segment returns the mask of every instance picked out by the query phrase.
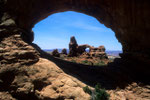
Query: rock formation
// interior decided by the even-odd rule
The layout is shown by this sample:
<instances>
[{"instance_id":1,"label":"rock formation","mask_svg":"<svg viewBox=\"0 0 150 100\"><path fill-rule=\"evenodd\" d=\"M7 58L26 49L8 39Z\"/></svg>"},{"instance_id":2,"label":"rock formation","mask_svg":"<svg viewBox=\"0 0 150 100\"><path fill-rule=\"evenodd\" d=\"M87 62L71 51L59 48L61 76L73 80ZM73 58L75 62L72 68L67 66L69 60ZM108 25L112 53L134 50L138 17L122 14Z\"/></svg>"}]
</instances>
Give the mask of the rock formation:
<instances>
[{"instance_id":1,"label":"rock formation","mask_svg":"<svg viewBox=\"0 0 150 100\"><path fill-rule=\"evenodd\" d=\"M69 52L68 56L73 57L73 56L77 56L77 49L78 45L76 40L74 36L70 38L69 48Z\"/></svg>"},{"instance_id":2,"label":"rock formation","mask_svg":"<svg viewBox=\"0 0 150 100\"><path fill-rule=\"evenodd\" d=\"M67 49L65 47L63 50L62 48L61 54L67 55Z\"/></svg>"},{"instance_id":3,"label":"rock formation","mask_svg":"<svg viewBox=\"0 0 150 100\"><path fill-rule=\"evenodd\" d=\"M40 0L37 2L36 0L32 0L32 4L30 0L22 0L21 2L18 0L1 0L0 3L0 26L1 32L0 37L3 38L3 36L10 35L10 34L15 32L15 30L20 30L26 42L30 43L32 42L34 38L34 34L32 31L32 29L36 23L42 20L52 14L57 13L55 12L70 11L75 11L87 14L92 16L105 25L110 28L115 32L117 38L122 45L123 47L123 53L122 58L126 59L130 58L134 61L138 60L143 61L143 59L145 59L143 63L148 63L149 65L149 60L145 62L146 59L149 59L148 55L150 54L150 46L149 42L150 38L150 35L148 34L150 30L150 26L149 24L150 20L149 15L150 17L149 6L150 2L148 0L136 1L132 0L132 2L129 0L122 0L118 2L117 0L110 0L112 1L104 0L60 0L56 0L55 2L50 0L43 0L45 1Z\"/></svg>"},{"instance_id":4,"label":"rock formation","mask_svg":"<svg viewBox=\"0 0 150 100\"><path fill-rule=\"evenodd\" d=\"M85 51L86 53L86 49L92 47L90 45L86 44L82 45L79 45L77 48L78 54L80 55L84 53Z\"/></svg>"},{"instance_id":5,"label":"rock formation","mask_svg":"<svg viewBox=\"0 0 150 100\"><path fill-rule=\"evenodd\" d=\"M106 50L104 46L99 46L98 48L100 52L105 52Z\"/></svg>"},{"instance_id":6,"label":"rock formation","mask_svg":"<svg viewBox=\"0 0 150 100\"><path fill-rule=\"evenodd\" d=\"M84 57L86 55L90 57L94 57L102 59L108 59L106 52L105 54L105 50L106 50L104 46L100 46L97 48L91 46L87 44L82 45L78 45L76 40L74 36L72 37L71 37L69 45L69 56L72 57L77 56L81 56L83 53ZM86 53L86 49L89 48L89 53Z\"/></svg>"},{"instance_id":7,"label":"rock formation","mask_svg":"<svg viewBox=\"0 0 150 100\"><path fill-rule=\"evenodd\" d=\"M84 93L82 89L84 85L77 79L71 76L66 74L56 65L52 62L40 57L38 52L32 45L34 38L34 33L31 31L35 24L52 14L59 12L70 11L75 11L89 15L94 17L106 26L112 29L115 33L115 35L123 47L123 54L121 54L122 59L118 59L115 61L121 61L113 64L113 66L117 66L117 70L124 70L124 76L129 75L134 79L139 81L143 81L149 83L149 78L146 77L150 75L150 36L150 1L148 0L0 0L0 99L8 100L11 99L28 100L42 100L51 99L55 100L62 99L89 100L89 95ZM141 99L146 98L150 99L148 94L147 96L141 96ZM138 96L143 95L139 92ZM101 79L98 76L99 72L97 75L98 79ZM112 81L116 78L113 76ZM71 64L67 66L71 68ZM123 96L127 95L122 93ZM7 96L11 98L8 99ZM119 74L115 74L116 76ZM91 73L95 74L94 72ZM119 78L122 79L123 77ZM119 82L122 83L122 81ZM116 97L113 98L116 99Z\"/></svg>"},{"instance_id":8,"label":"rock formation","mask_svg":"<svg viewBox=\"0 0 150 100\"><path fill-rule=\"evenodd\" d=\"M52 52L52 56L59 57L60 57L60 52L59 54L58 49L54 49Z\"/></svg>"},{"instance_id":9,"label":"rock formation","mask_svg":"<svg viewBox=\"0 0 150 100\"><path fill-rule=\"evenodd\" d=\"M108 57L106 53L105 52L105 47L103 46L99 46L98 48L92 47L90 47L89 55L92 57L94 57L102 59L108 59Z\"/></svg>"}]
</instances>

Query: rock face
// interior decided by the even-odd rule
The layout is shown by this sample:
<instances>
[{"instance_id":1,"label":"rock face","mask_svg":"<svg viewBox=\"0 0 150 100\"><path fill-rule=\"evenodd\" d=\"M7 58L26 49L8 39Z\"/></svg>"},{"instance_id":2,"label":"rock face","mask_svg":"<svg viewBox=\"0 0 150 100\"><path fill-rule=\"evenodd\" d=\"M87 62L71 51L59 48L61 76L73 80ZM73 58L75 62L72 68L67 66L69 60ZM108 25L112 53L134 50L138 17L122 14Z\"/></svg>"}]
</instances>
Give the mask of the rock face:
<instances>
[{"instance_id":1,"label":"rock face","mask_svg":"<svg viewBox=\"0 0 150 100\"><path fill-rule=\"evenodd\" d=\"M39 53L30 45L22 40L22 38L20 34L16 34L12 35L3 39L2 41L1 39L0 48L0 63L1 67L8 66L15 66L28 65L36 63L39 59Z\"/></svg>"},{"instance_id":2,"label":"rock face","mask_svg":"<svg viewBox=\"0 0 150 100\"><path fill-rule=\"evenodd\" d=\"M130 72L134 75L136 79L143 79L147 80L146 77L150 75L150 33L150 1L148 0L0 0L0 99L9 100L17 99L34 100L44 100L51 99L55 100L64 99L87 100L89 99L89 96L82 91L83 84L78 80L66 74L53 63L41 58L40 58L39 54L36 49L32 47L32 42L34 39L34 34L32 31L32 29L36 23L42 20L50 15L58 12L69 11L75 11L79 12L95 17L99 21L114 31L118 41L122 44L123 48L123 53L121 56L122 58L120 64L126 72ZM50 94L46 94L49 92Z\"/></svg>"},{"instance_id":3,"label":"rock face","mask_svg":"<svg viewBox=\"0 0 150 100\"><path fill-rule=\"evenodd\" d=\"M72 56L77 56L77 49L78 45L76 40L74 36L70 38L69 49L69 55L67 56L74 57Z\"/></svg>"}]
</instances>

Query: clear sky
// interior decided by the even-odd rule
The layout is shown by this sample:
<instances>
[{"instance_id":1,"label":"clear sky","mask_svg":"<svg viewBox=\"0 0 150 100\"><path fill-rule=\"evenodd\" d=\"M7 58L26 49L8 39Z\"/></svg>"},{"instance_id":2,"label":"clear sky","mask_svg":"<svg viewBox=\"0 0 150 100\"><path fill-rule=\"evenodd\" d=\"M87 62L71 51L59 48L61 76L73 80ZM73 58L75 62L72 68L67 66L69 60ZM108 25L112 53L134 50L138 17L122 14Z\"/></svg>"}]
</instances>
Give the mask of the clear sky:
<instances>
[{"instance_id":1,"label":"clear sky","mask_svg":"<svg viewBox=\"0 0 150 100\"><path fill-rule=\"evenodd\" d=\"M102 24L95 18L91 16L84 14L71 11L67 11L67 12L56 13L43 20L36 24L33 30L35 34L34 43L38 44L42 49L52 49L59 48L57 49L64 48L68 48L68 46L70 39L71 36L75 36L76 40L77 40L78 44L88 44L97 47L101 45L104 45L106 48L106 50L122 50L122 46L121 45L118 41L115 36L115 33L110 29L106 27Z\"/></svg>"}]
</instances>

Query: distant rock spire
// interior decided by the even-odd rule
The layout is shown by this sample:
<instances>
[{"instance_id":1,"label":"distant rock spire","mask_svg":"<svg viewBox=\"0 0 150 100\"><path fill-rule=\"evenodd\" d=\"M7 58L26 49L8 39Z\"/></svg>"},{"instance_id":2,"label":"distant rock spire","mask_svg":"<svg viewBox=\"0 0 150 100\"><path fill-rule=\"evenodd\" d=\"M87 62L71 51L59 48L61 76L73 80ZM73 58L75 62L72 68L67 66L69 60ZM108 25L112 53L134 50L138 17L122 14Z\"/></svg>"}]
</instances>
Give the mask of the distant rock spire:
<instances>
[{"instance_id":1,"label":"distant rock spire","mask_svg":"<svg viewBox=\"0 0 150 100\"><path fill-rule=\"evenodd\" d=\"M77 49L78 45L76 40L74 36L73 35L70 39L69 48L69 55L67 56L77 56Z\"/></svg>"}]
</instances>

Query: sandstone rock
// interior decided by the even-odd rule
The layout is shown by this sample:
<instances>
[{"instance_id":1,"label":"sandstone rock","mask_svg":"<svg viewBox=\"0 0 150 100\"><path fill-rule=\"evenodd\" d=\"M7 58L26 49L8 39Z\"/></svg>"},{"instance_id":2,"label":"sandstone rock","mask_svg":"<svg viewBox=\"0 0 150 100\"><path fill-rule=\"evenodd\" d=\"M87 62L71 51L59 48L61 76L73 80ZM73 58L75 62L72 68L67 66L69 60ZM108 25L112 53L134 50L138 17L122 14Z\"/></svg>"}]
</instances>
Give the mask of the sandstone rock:
<instances>
[{"instance_id":1,"label":"sandstone rock","mask_svg":"<svg viewBox=\"0 0 150 100\"><path fill-rule=\"evenodd\" d=\"M84 53L85 51L86 53L86 49L92 47L90 45L86 44L82 45L79 45L77 48L78 55L80 55Z\"/></svg>"},{"instance_id":2,"label":"sandstone rock","mask_svg":"<svg viewBox=\"0 0 150 100\"><path fill-rule=\"evenodd\" d=\"M77 49L78 45L76 40L74 36L70 38L69 48L69 52L68 56L73 57L73 56L77 56Z\"/></svg>"},{"instance_id":3,"label":"sandstone rock","mask_svg":"<svg viewBox=\"0 0 150 100\"><path fill-rule=\"evenodd\" d=\"M18 100L14 98L13 99L12 95L11 95L7 92L0 92L0 100Z\"/></svg>"},{"instance_id":4,"label":"sandstone rock","mask_svg":"<svg viewBox=\"0 0 150 100\"><path fill-rule=\"evenodd\" d=\"M106 53L105 52L105 47L103 46L99 46L98 48L92 47L90 47L90 52L89 53L91 57L97 57L101 59L108 59L108 57Z\"/></svg>"},{"instance_id":5,"label":"sandstone rock","mask_svg":"<svg viewBox=\"0 0 150 100\"><path fill-rule=\"evenodd\" d=\"M0 48L1 48L0 55L0 65L1 65L0 67L5 67L3 66L19 63L19 65L27 65L25 64L29 65L37 62L39 58L39 53L31 46L27 43L23 41L20 34L15 34L17 35L13 35L9 37L7 37L1 41Z\"/></svg>"},{"instance_id":6,"label":"sandstone rock","mask_svg":"<svg viewBox=\"0 0 150 100\"><path fill-rule=\"evenodd\" d=\"M60 52L59 54L58 49L56 49L52 51L52 56L59 57L60 57Z\"/></svg>"},{"instance_id":7,"label":"sandstone rock","mask_svg":"<svg viewBox=\"0 0 150 100\"><path fill-rule=\"evenodd\" d=\"M105 50L106 50L104 46L99 46L98 49L100 52L105 52Z\"/></svg>"},{"instance_id":8,"label":"sandstone rock","mask_svg":"<svg viewBox=\"0 0 150 100\"><path fill-rule=\"evenodd\" d=\"M137 83L130 83L132 84L126 87L126 89L119 89L115 91L110 90L110 91L107 92L110 94L110 100L149 100L150 98L149 94L146 92L150 91L149 89L139 86L138 85L137 87ZM131 85L133 85L133 84L136 85L136 87Z\"/></svg>"},{"instance_id":9,"label":"sandstone rock","mask_svg":"<svg viewBox=\"0 0 150 100\"><path fill-rule=\"evenodd\" d=\"M4 80L2 77L0 77L4 81L6 80L9 81L9 84L4 84L0 86L2 86L4 91L6 91L4 87L7 85L8 88L12 90L11 91L10 93L1 93L0 91L0 99L3 100L17 100L12 97L11 98L11 94L15 95L16 98L20 100L43 100L47 99L49 100L51 99L56 100L60 99L65 100L65 99L84 100L90 100L90 96L83 91L82 87L87 86L75 78L64 73L57 65L52 62L42 58L40 58L38 62L32 65L28 66L16 67L18 66L13 66L13 68L9 68L9 66L5 66L5 68L1 68L0 75L6 75L10 77L13 76L13 78L8 80L7 79Z\"/></svg>"}]
</instances>

